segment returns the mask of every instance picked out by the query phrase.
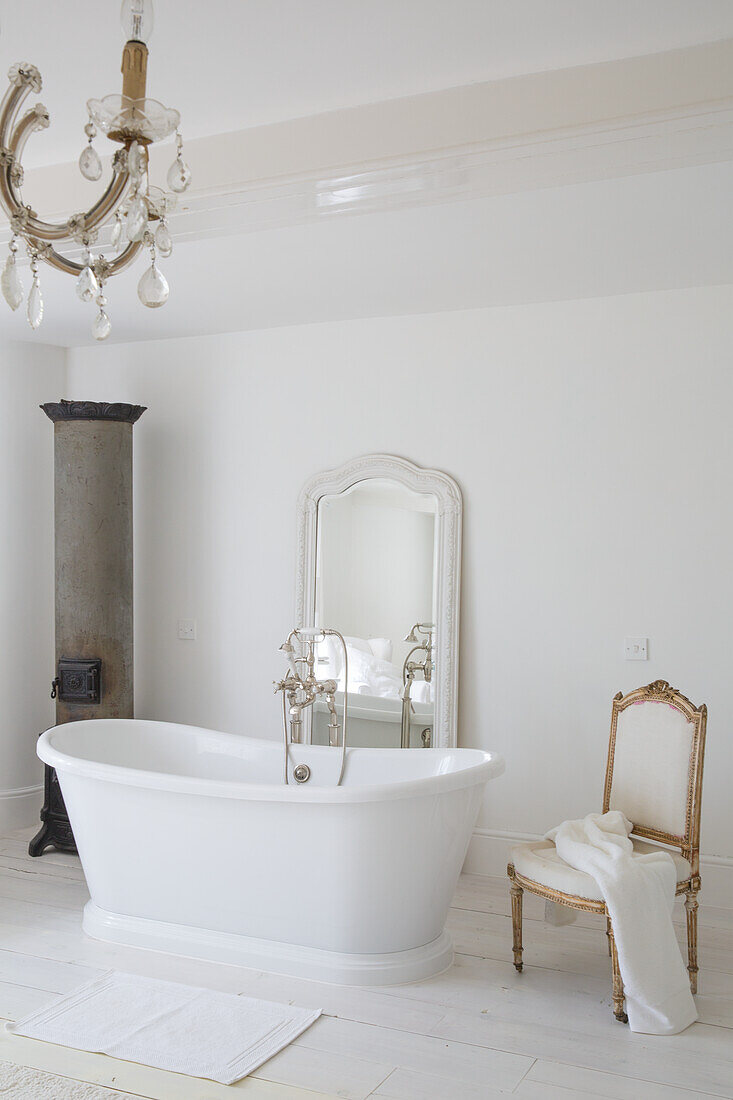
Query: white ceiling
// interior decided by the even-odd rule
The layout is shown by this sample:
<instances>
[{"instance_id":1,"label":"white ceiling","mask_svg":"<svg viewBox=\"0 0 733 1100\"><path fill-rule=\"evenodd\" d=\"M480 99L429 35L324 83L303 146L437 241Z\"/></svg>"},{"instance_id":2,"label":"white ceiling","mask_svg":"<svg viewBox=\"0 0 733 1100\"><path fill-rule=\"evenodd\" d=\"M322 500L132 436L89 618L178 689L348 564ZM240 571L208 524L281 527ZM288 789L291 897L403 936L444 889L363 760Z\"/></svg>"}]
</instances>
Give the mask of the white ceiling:
<instances>
[{"instance_id":1,"label":"white ceiling","mask_svg":"<svg viewBox=\"0 0 733 1100\"><path fill-rule=\"evenodd\" d=\"M220 133L362 104L477 82L663 51L733 36L732 0L351 0L155 0L156 21L149 66L149 94L181 109L185 134L193 137ZM23 59L37 64L44 77L43 100L51 112L52 126L29 146L25 160L27 167L75 160L82 147L86 98L120 91L119 61L122 42L118 0L2 0L0 18L3 67Z\"/></svg>"}]
</instances>

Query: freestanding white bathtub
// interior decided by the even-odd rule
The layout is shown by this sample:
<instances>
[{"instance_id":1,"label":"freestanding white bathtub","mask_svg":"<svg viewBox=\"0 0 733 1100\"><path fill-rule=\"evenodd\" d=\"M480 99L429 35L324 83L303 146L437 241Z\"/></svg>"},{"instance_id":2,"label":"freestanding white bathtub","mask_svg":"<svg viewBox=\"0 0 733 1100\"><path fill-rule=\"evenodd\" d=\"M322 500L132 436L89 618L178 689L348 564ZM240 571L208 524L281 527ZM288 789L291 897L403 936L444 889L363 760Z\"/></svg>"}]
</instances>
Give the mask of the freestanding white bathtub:
<instances>
[{"instance_id":1,"label":"freestanding white bathtub","mask_svg":"<svg viewBox=\"0 0 733 1100\"><path fill-rule=\"evenodd\" d=\"M416 980L440 972L452 963L452 944L443 927L487 781L503 771L502 758L474 750L348 748L343 786L335 787L340 751L325 746L291 746L291 764L308 763L312 777L303 785L283 784L283 744L174 724L127 720L94 720L59 725L39 738L38 756L56 768L91 895L84 912L84 931L99 939L344 984L388 984Z\"/></svg>"}]
</instances>

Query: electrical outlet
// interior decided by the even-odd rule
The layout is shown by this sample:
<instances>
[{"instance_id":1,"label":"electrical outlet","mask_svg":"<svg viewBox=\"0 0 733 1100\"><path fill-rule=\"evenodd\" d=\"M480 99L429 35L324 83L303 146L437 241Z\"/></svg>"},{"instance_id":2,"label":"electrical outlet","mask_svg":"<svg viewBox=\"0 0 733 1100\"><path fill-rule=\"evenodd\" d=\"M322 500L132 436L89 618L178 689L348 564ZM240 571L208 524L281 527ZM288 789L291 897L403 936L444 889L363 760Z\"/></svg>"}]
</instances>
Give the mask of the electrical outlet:
<instances>
[{"instance_id":1,"label":"electrical outlet","mask_svg":"<svg viewBox=\"0 0 733 1100\"><path fill-rule=\"evenodd\" d=\"M178 640L196 640L196 620L188 619L178 619Z\"/></svg>"},{"instance_id":2,"label":"electrical outlet","mask_svg":"<svg viewBox=\"0 0 733 1100\"><path fill-rule=\"evenodd\" d=\"M648 639L644 637L629 637L624 640L624 654L625 660L642 660L644 661L648 659Z\"/></svg>"}]
</instances>

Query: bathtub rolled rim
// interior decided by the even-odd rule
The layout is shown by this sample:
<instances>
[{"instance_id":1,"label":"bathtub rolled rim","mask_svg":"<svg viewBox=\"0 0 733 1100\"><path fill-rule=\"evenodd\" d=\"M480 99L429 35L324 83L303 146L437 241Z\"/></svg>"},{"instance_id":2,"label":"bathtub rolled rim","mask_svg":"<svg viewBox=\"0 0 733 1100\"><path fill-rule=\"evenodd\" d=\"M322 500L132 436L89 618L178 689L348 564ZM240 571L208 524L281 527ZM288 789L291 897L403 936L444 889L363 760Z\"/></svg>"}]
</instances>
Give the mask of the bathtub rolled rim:
<instances>
[{"instance_id":1,"label":"bathtub rolled rim","mask_svg":"<svg viewBox=\"0 0 733 1100\"><path fill-rule=\"evenodd\" d=\"M476 763L455 771L393 782L373 783L337 787L312 785L252 783L187 776L91 760L63 752L53 744L54 733L80 723L72 722L51 726L37 740L37 754L42 761L64 774L134 787L213 797L255 801L278 801L302 803L352 803L394 800L472 788L502 774L505 769L504 759L498 754L475 749L422 750L376 749L377 752L425 752L469 753L478 758ZM224 738L243 737L272 751L276 741L172 723L137 720L146 725L165 728L175 727ZM347 770L349 753L371 751L362 747L347 748ZM84 721L137 721L133 719L83 720ZM338 751L323 747L325 754ZM307 746L311 751L321 746Z\"/></svg>"}]
</instances>

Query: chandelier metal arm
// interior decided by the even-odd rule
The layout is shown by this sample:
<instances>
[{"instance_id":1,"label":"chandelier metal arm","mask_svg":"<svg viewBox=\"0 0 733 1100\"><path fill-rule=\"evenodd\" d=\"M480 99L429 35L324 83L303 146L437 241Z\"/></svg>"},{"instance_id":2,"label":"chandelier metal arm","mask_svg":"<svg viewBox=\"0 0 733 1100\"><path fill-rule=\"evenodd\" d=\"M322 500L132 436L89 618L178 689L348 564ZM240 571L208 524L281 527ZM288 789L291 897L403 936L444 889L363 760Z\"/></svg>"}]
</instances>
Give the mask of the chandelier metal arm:
<instances>
[{"instance_id":1,"label":"chandelier metal arm","mask_svg":"<svg viewBox=\"0 0 733 1100\"><path fill-rule=\"evenodd\" d=\"M77 229L85 233L90 233L106 220L121 200L129 183L129 173L116 171L107 189L96 203L85 214L75 215L72 219L60 224L53 224L42 221L24 205L12 181L12 163L5 165L0 175L0 201L10 219L17 215L23 222L24 228L28 235L46 241L54 241L66 239ZM75 222L73 228L69 221Z\"/></svg>"},{"instance_id":2,"label":"chandelier metal arm","mask_svg":"<svg viewBox=\"0 0 733 1100\"><path fill-rule=\"evenodd\" d=\"M50 124L50 117L47 110L43 104L38 103L27 112L16 125L9 143L9 148L17 163L19 163L27 140L32 132L48 128Z\"/></svg>"},{"instance_id":3,"label":"chandelier metal arm","mask_svg":"<svg viewBox=\"0 0 733 1100\"><path fill-rule=\"evenodd\" d=\"M68 274L77 276L81 273L85 266L69 259L56 252L50 245L44 245L40 240L35 242L38 247L40 257L51 266L58 270ZM130 243L113 261L104 261L104 279L108 278L120 272L133 263L143 246L143 241Z\"/></svg>"},{"instance_id":4,"label":"chandelier metal arm","mask_svg":"<svg viewBox=\"0 0 733 1100\"><path fill-rule=\"evenodd\" d=\"M8 134L14 122L19 108L35 86L40 92L40 73L36 85L29 79L22 77L14 80L12 74L17 71L20 67L16 65L10 71L10 83L0 104L0 142L3 148L7 147Z\"/></svg>"},{"instance_id":5,"label":"chandelier metal arm","mask_svg":"<svg viewBox=\"0 0 733 1100\"><path fill-rule=\"evenodd\" d=\"M108 188L100 198L83 217L85 230L92 230L104 222L118 205L126 190L131 177L127 171L116 171Z\"/></svg>"},{"instance_id":6,"label":"chandelier metal arm","mask_svg":"<svg viewBox=\"0 0 733 1100\"><path fill-rule=\"evenodd\" d=\"M74 227L70 226L69 221L59 224L48 223L40 219L25 207L13 178L14 165L19 164L20 156L31 133L48 126L48 114L41 104L24 115L14 130L9 147L9 154L0 181L0 199L9 216L18 215L23 216L28 234L45 241L62 240L77 228L89 233L105 221L121 200L131 178L127 170L116 167L110 184L98 201L84 214L74 216ZM0 133L0 140L4 140L5 134Z\"/></svg>"},{"instance_id":7,"label":"chandelier metal arm","mask_svg":"<svg viewBox=\"0 0 733 1100\"><path fill-rule=\"evenodd\" d=\"M0 201L9 218L20 217L29 236L45 241L56 241L65 239L76 229L82 228L85 232L90 232L105 221L121 200L130 180L129 172L117 166L109 186L97 202L84 215L74 215L72 227L68 220L60 224L48 223L38 218L35 213L24 206L18 188L23 173L18 171L22 153L28 139L33 132L46 128L49 124L48 111L39 103L24 115L16 125L9 141L8 134L24 101L32 90L40 90L40 77L33 68L18 65L10 72L19 72L18 83L11 82L0 107L0 145L4 154L4 162L0 178Z\"/></svg>"},{"instance_id":8,"label":"chandelier metal arm","mask_svg":"<svg viewBox=\"0 0 733 1100\"><path fill-rule=\"evenodd\" d=\"M108 262L108 268L107 273L109 277L113 276L126 268L133 263L139 253L145 246L145 242L141 240L142 241L132 242L113 260Z\"/></svg>"}]
</instances>

